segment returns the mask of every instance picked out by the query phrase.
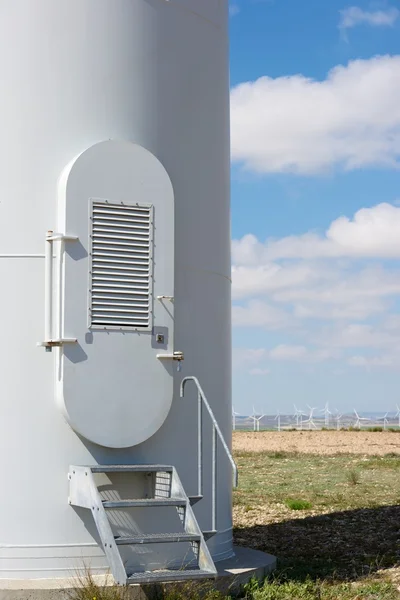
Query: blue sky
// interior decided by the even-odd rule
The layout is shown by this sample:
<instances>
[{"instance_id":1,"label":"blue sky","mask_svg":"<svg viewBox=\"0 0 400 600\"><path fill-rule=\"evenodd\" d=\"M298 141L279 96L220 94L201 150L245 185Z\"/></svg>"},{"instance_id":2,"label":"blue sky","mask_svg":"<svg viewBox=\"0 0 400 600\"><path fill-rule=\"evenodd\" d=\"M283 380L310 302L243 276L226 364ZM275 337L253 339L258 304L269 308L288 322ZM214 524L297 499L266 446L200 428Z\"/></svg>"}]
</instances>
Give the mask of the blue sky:
<instances>
[{"instance_id":1,"label":"blue sky","mask_svg":"<svg viewBox=\"0 0 400 600\"><path fill-rule=\"evenodd\" d=\"M336 0L231 0L232 237L233 241L233 318L234 408L243 414L251 412L253 403L259 412L290 412L295 405L329 406L344 411L394 410L400 400L400 4L399 0L349 3Z\"/></svg>"}]
</instances>

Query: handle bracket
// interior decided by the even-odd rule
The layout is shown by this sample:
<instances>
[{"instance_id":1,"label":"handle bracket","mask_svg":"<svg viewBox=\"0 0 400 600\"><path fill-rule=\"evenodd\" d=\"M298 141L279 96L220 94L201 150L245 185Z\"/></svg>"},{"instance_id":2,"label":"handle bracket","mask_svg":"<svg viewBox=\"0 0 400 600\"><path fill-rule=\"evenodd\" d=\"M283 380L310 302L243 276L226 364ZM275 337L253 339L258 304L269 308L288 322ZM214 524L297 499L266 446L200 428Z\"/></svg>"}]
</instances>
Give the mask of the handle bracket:
<instances>
[{"instance_id":1,"label":"handle bracket","mask_svg":"<svg viewBox=\"0 0 400 600\"><path fill-rule=\"evenodd\" d=\"M73 242L79 240L78 236L59 233L54 233L51 229L46 233L45 256L45 299L44 303L45 309L45 330L44 341L36 344L41 347L45 347L47 352L51 352L52 348L63 346L64 344L77 343L77 339L71 338L53 337L53 242L60 242L63 244L66 242ZM58 331L61 332L61 323Z\"/></svg>"},{"instance_id":2,"label":"handle bracket","mask_svg":"<svg viewBox=\"0 0 400 600\"><path fill-rule=\"evenodd\" d=\"M78 340L74 338L60 338L58 339L54 339L46 340L42 342L38 342L37 345L39 347L51 348L54 347L60 347L66 344L73 344L77 343Z\"/></svg>"}]
</instances>

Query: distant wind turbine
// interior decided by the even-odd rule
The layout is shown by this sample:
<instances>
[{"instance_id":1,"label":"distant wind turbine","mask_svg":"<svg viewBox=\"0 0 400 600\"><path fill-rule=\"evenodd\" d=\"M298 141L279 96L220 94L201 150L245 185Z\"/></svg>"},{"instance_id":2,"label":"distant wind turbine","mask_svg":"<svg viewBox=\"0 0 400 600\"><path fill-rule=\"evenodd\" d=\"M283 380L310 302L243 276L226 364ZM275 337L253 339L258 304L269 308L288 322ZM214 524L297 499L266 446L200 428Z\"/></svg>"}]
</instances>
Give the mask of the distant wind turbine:
<instances>
[{"instance_id":1,"label":"distant wind turbine","mask_svg":"<svg viewBox=\"0 0 400 600\"><path fill-rule=\"evenodd\" d=\"M330 419L330 415L332 415L332 413L329 409L329 405L327 401L324 408L320 411L324 414L325 422L325 426L328 430L329 429Z\"/></svg>"},{"instance_id":2,"label":"distant wind turbine","mask_svg":"<svg viewBox=\"0 0 400 600\"><path fill-rule=\"evenodd\" d=\"M364 421L368 422L371 420L368 418L364 418L359 416L355 408L354 411L354 412L356 416L355 428L361 429L361 422Z\"/></svg>"},{"instance_id":3,"label":"distant wind turbine","mask_svg":"<svg viewBox=\"0 0 400 600\"><path fill-rule=\"evenodd\" d=\"M299 428L300 425L300 430L302 430L303 426L303 416L306 416L304 412L300 409L297 408L296 405L294 405L295 411L296 424L296 428Z\"/></svg>"},{"instance_id":4,"label":"distant wind turbine","mask_svg":"<svg viewBox=\"0 0 400 600\"><path fill-rule=\"evenodd\" d=\"M257 418L257 432L261 431L260 430L260 421L267 415L263 414Z\"/></svg>"},{"instance_id":5,"label":"distant wind turbine","mask_svg":"<svg viewBox=\"0 0 400 600\"><path fill-rule=\"evenodd\" d=\"M234 432L236 429L236 416L240 415L238 414L240 413L235 412L234 408L232 408L232 428Z\"/></svg>"},{"instance_id":6,"label":"distant wind turbine","mask_svg":"<svg viewBox=\"0 0 400 600\"><path fill-rule=\"evenodd\" d=\"M315 410L317 410L317 407L311 407L308 405L307 405L310 411L309 416L309 418L303 423L308 423L308 427L310 431L312 427L315 429L317 429L317 427L313 419L313 415Z\"/></svg>"},{"instance_id":7,"label":"distant wind turbine","mask_svg":"<svg viewBox=\"0 0 400 600\"><path fill-rule=\"evenodd\" d=\"M266 414L262 414L262 415L257 417L256 414L256 412L254 406L253 407L253 414L250 418L254 419L253 420L254 426L253 430L259 432L260 430L260 422L265 415Z\"/></svg>"},{"instance_id":8,"label":"distant wind turbine","mask_svg":"<svg viewBox=\"0 0 400 600\"><path fill-rule=\"evenodd\" d=\"M275 418L275 420L277 420L278 431L280 432L281 430L281 415L279 410L278 408L277 414Z\"/></svg>"},{"instance_id":9,"label":"distant wind turbine","mask_svg":"<svg viewBox=\"0 0 400 600\"><path fill-rule=\"evenodd\" d=\"M397 403L396 405L397 411L397 412L395 416L396 417L398 417L398 426L400 430L400 408Z\"/></svg>"},{"instance_id":10,"label":"distant wind turbine","mask_svg":"<svg viewBox=\"0 0 400 600\"><path fill-rule=\"evenodd\" d=\"M387 429L388 421L387 417L388 415L388 411L384 416L384 417L377 419L379 421L383 421L383 429L385 430Z\"/></svg>"},{"instance_id":11,"label":"distant wind turbine","mask_svg":"<svg viewBox=\"0 0 400 600\"><path fill-rule=\"evenodd\" d=\"M336 428L339 432L340 428L340 426L341 420L343 416L343 414L339 414L337 411L336 418Z\"/></svg>"}]
</instances>

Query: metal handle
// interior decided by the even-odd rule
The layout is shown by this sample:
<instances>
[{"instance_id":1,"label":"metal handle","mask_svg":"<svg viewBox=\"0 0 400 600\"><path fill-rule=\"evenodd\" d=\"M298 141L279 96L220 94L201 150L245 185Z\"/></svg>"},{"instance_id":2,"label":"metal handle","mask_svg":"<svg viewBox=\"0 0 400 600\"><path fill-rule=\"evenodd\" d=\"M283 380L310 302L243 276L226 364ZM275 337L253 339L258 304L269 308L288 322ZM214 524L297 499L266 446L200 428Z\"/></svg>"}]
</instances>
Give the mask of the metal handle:
<instances>
[{"instance_id":1,"label":"metal handle","mask_svg":"<svg viewBox=\"0 0 400 600\"><path fill-rule=\"evenodd\" d=\"M49 230L46 235L45 254L45 300L44 304L45 316L45 332L44 337L45 341L51 339L52 335L52 315L53 277L53 241L52 239L53 231Z\"/></svg>"},{"instance_id":2,"label":"metal handle","mask_svg":"<svg viewBox=\"0 0 400 600\"><path fill-rule=\"evenodd\" d=\"M184 353L181 351L176 351L171 354L158 354L156 355L157 359L166 359L178 361L183 361L184 359Z\"/></svg>"},{"instance_id":3,"label":"metal handle","mask_svg":"<svg viewBox=\"0 0 400 600\"><path fill-rule=\"evenodd\" d=\"M53 347L61 346L68 343L77 343L77 339L71 338L53 338L53 243L59 240L62 244L67 241L78 241L78 236L60 234L49 230L46 235L45 252L45 297L44 301L45 321L44 341L38 343L37 346L45 347L46 351L51 351Z\"/></svg>"}]
</instances>

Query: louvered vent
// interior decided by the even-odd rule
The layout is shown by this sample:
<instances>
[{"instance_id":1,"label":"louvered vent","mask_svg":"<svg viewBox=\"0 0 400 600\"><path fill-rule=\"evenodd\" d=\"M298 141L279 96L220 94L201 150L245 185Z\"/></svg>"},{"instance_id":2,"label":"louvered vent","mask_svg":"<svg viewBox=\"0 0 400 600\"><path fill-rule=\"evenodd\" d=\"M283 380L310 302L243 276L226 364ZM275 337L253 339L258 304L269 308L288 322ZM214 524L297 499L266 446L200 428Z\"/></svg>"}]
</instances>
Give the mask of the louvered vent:
<instances>
[{"instance_id":1,"label":"louvered vent","mask_svg":"<svg viewBox=\"0 0 400 600\"><path fill-rule=\"evenodd\" d=\"M136 204L132 205L114 203L102 201L92 201L91 236L90 326L105 329L113 328L134 329L150 328L151 301L153 224L152 219L152 206Z\"/></svg>"}]
</instances>

